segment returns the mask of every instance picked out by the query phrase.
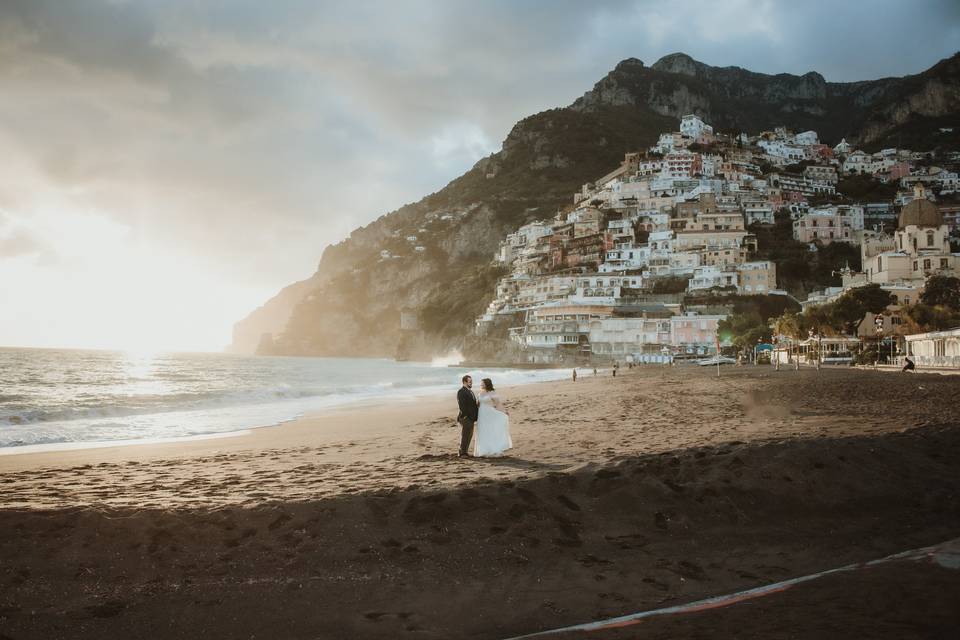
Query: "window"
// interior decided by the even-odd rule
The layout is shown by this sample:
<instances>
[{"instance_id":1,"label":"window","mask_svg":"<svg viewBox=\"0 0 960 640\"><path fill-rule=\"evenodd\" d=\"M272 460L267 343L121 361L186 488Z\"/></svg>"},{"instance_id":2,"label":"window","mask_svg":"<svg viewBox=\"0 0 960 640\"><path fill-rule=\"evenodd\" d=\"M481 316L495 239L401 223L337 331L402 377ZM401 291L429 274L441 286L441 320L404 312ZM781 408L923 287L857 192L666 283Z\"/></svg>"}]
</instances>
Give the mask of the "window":
<instances>
[{"instance_id":1,"label":"window","mask_svg":"<svg viewBox=\"0 0 960 640\"><path fill-rule=\"evenodd\" d=\"M948 267L948 259L946 258L941 258L940 261L940 268L943 269L947 269Z\"/></svg>"},{"instance_id":2,"label":"window","mask_svg":"<svg viewBox=\"0 0 960 640\"><path fill-rule=\"evenodd\" d=\"M925 270L929 270L931 267L931 260L929 259L924 259L923 262L923 266Z\"/></svg>"},{"instance_id":3,"label":"window","mask_svg":"<svg viewBox=\"0 0 960 640\"><path fill-rule=\"evenodd\" d=\"M927 245L928 247L932 247L934 246L935 236L933 231L928 231L927 234Z\"/></svg>"}]
</instances>

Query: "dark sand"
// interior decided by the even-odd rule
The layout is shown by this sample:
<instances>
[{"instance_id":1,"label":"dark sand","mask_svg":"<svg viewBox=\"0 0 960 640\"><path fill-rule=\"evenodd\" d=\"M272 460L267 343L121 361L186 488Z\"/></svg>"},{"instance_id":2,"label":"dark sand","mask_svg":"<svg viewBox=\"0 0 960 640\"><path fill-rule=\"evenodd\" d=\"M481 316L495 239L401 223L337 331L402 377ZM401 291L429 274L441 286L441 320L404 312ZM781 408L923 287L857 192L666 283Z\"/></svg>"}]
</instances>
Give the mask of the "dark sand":
<instances>
[{"instance_id":1,"label":"dark sand","mask_svg":"<svg viewBox=\"0 0 960 640\"><path fill-rule=\"evenodd\" d=\"M449 456L456 440L446 400L349 413L352 426L323 435L322 420L255 432L251 438L183 446L179 456L167 446L0 458L0 638L503 638L724 594L960 537L960 378L837 370L774 373L767 368L725 369L719 382L713 369L643 369L630 375L508 390L516 448L509 459L462 461ZM789 591L724 609L652 619L625 629L559 637L626 638L947 638L960 628L960 571L927 564L902 562L797 586Z\"/></svg>"}]
</instances>

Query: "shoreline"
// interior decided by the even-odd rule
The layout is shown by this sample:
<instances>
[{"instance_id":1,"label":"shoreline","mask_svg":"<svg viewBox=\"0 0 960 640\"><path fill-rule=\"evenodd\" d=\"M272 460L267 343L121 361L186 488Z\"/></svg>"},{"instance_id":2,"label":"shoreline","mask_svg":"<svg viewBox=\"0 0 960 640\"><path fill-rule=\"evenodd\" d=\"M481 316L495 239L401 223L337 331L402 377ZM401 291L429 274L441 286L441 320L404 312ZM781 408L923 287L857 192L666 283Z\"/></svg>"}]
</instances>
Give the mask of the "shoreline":
<instances>
[{"instance_id":1,"label":"shoreline","mask_svg":"<svg viewBox=\"0 0 960 640\"><path fill-rule=\"evenodd\" d=\"M248 426L231 430L165 438L150 438L104 441L74 441L0 447L0 473L5 469L4 460L11 457L38 456L76 451L172 445L230 438L241 438L249 436L260 430L281 428L305 420L311 421L342 412L361 412L365 410L395 404L413 403L424 401L430 402L455 395L457 388L448 391L429 386L420 390L414 389L407 392L401 390L376 396L361 396L315 409L267 424ZM503 389L511 389L560 382L562 378L538 380L508 386ZM189 452L190 447L186 447L184 452Z\"/></svg>"},{"instance_id":2,"label":"shoreline","mask_svg":"<svg viewBox=\"0 0 960 640\"><path fill-rule=\"evenodd\" d=\"M880 433L926 424L921 410L896 411L902 424L891 424L891 409L881 409L897 396L910 406L935 387L952 389L957 377L916 375L907 377L879 376L850 369L783 371L761 368L728 369L720 378L702 368L643 367L622 371L615 379L608 374L503 387L501 393L510 414L515 447L504 459L482 459L468 467L454 461L460 434L454 390L426 397L343 406L281 424L253 429L232 437L37 452L0 456L0 475L15 478L0 506L48 506L67 503L126 505L134 503L169 507L226 504L257 504L264 499L285 500L420 484L443 484L530 477L591 465L606 465L638 455L732 441L746 442ZM890 387L890 393L871 404L837 391L848 386ZM82 470L86 481L64 487L32 477L61 478L60 470ZM205 479L197 488L157 485L154 476L172 481L183 475ZM92 485L114 486L120 477L125 484L105 499ZM810 398L795 398L794 382L814 390ZM821 417L822 402L835 408L828 422ZM236 478L229 485L219 483L224 474ZM283 484L284 474L294 474L296 482ZM942 411L940 404L926 411Z\"/></svg>"},{"instance_id":3,"label":"shoreline","mask_svg":"<svg viewBox=\"0 0 960 640\"><path fill-rule=\"evenodd\" d=\"M381 437L395 431L395 426L379 427L388 415L402 429L407 426L449 414L457 414L455 388L449 391L433 391L396 398L388 396L358 399L292 418L275 424L246 428L240 430L169 439L119 441L115 443L51 443L50 449L17 451L20 447L0 448L0 473L55 466L111 463L219 455L286 445L313 446L334 446L338 443L357 439ZM541 380L502 388L512 394L527 395L523 390L561 383L566 380ZM24 450L28 447L49 445L25 445Z\"/></svg>"}]
</instances>

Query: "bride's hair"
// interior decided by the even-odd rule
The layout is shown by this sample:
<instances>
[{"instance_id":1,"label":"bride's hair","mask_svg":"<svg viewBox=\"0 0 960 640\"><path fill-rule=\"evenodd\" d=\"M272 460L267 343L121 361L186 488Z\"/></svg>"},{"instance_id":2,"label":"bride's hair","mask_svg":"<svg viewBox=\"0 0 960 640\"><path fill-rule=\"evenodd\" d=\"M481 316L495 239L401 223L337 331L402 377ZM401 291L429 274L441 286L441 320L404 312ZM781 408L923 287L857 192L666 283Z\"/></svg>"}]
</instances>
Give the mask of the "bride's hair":
<instances>
[{"instance_id":1,"label":"bride's hair","mask_svg":"<svg viewBox=\"0 0 960 640\"><path fill-rule=\"evenodd\" d=\"M485 388L488 392L490 392L494 391L494 386L491 379L489 378L483 378L482 382Z\"/></svg>"}]
</instances>

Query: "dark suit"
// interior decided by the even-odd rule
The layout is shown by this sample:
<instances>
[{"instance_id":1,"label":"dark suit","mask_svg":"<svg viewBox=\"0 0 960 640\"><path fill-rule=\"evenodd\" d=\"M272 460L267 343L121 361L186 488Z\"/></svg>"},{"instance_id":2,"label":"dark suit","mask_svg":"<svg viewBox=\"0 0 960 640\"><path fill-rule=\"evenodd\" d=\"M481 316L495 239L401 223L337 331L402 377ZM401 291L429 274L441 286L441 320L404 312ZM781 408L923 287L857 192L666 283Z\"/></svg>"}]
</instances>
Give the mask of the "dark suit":
<instances>
[{"instance_id":1,"label":"dark suit","mask_svg":"<svg viewBox=\"0 0 960 640\"><path fill-rule=\"evenodd\" d=\"M478 417L479 408L476 397L471 390L464 386L458 392L457 396L459 408L459 414L457 420L462 427L460 448L459 453L463 455L467 454L470 442L473 436L474 427Z\"/></svg>"}]
</instances>

